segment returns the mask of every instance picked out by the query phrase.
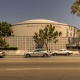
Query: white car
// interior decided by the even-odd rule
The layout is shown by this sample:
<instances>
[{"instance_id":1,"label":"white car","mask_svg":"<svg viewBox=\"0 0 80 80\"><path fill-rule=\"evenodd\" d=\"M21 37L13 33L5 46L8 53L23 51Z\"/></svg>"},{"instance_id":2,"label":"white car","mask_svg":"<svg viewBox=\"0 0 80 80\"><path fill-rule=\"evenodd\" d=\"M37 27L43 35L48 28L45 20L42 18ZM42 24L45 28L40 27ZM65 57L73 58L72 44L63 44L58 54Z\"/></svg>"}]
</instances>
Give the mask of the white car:
<instances>
[{"instance_id":1,"label":"white car","mask_svg":"<svg viewBox=\"0 0 80 80\"><path fill-rule=\"evenodd\" d=\"M0 50L0 57L2 57L6 56L5 52L2 50Z\"/></svg>"},{"instance_id":2,"label":"white car","mask_svg":"<svg viewBox=\"0 0 80 80\"><path fill-rule=\"evenodd\" d=\"M65 49L61 49L57 51L53 51L52 54L53 55L55 56L59 54L63 54L69 56L67 55L73 54L73 52L69 50Z\"/></svg>"},{"instance_id":3,"label":"white car","mask_svg":"<svg viewBox=\"0 0 80 80\"><path fill-rule=\"evenodd\" d=\"M46 51L42 49L35 49L34 51L30 52L28 52L24 53L24 57L28 57L37 56L41 56L46 57L51 56L51 53L49 53Z\"/></svg>"}]
</instances>

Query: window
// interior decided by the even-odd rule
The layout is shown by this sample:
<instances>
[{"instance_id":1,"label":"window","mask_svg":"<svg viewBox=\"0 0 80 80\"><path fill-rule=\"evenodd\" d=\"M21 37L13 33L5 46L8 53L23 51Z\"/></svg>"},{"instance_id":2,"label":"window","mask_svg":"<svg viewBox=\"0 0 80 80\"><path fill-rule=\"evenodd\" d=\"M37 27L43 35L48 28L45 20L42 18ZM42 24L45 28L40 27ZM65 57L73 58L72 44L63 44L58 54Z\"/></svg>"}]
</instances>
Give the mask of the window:
<instances>
[{"instance_id":1,"label":"window","mask_svg":"<svg viewBox=\"0 0 80 80\"><path fill-rule=\"evenodd\" d=\"M70 36L72 36L72 33L70 33Z\"/></svg>"},{"instance_id":2,"label":"window","mask_svg":"<svg viewBox=\"0 0 80 80\"><path fill-rule=\"evenodd\" d=\"M40 52L42 50L36 50L33 52Z\"/></svg>"}]
</instances>

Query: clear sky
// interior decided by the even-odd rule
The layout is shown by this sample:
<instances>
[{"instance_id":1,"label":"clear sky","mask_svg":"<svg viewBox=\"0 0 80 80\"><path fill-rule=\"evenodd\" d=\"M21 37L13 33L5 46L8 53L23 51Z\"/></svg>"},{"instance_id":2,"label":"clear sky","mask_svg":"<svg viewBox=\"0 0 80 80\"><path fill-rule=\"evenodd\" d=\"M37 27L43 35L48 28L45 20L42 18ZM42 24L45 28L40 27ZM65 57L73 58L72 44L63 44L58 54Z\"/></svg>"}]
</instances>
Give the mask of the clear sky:
<instances>
[{"instance_id":1,"label":"clear sky","mask_svg":"<svg viewBox=\"0 0 80 80\"><path fill-rule=\"evenodd\" d=\"M76 0L0 0L0 22L1 22L5 21L12 24L20 22L29 20L34 19L47 19L59 22L68 24L74 26L78 28L80 28L80 17L75 16L77 15L72 15L71 12L71 7Z\"/></svg>"}]
</instances>

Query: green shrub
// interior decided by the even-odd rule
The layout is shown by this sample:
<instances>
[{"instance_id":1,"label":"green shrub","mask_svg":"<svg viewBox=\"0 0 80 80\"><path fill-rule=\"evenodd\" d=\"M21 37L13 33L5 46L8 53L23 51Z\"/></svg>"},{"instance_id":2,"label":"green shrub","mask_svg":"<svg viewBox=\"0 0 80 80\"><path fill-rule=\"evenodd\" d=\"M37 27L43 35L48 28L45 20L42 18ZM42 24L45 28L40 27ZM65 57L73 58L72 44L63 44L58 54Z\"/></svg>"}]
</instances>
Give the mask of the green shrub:
<instances>
[{"instance_id":1,"label":"green shrub","mask_svg":"<svg viewBox=\"0 0 80 80\"><path fill-rule=\"evenodd\" d=\"M0 48L0 50L17 50L19 48L15 47L10 47L6 48Z\"/></svg>"}]
</instances>

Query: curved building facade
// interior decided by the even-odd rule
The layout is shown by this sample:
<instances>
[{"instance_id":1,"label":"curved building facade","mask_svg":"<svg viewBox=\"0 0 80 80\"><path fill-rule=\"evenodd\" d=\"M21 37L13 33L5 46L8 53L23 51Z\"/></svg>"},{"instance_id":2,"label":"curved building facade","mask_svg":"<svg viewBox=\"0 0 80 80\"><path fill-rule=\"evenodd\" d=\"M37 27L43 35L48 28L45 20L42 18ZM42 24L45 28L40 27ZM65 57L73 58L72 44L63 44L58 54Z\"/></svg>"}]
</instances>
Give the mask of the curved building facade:
<instances>
[{"instance_id":1,"label":"curved building facade","mask_svg":"<svg viewBox=\"0 0 80 80\"><path fill-rule=\"evenodd\" d=\"M76 37L77 33L77 28L64 23L60 23L55 21L43 19L32 19L34 20L30 20L18 23L12 25L13 33L14 36L12 37L7 37L6 40L9 44L10 47L18 47L19 50L25 50L29 51L34 49L35 47L35 43L32 37L33 37L34 33L37 32L38 34L39 30L40 29L44 29L46 25L53 24L51 25L55 26L55 30L63 32L62 33L62 37L60 37L59 36L58 41L55 45L55 43L53 43L53 41L50 43L48 45L50 51L57 50L61 48L66 48L66 44L68 44L68 37Z\"/></svg>"},{"instance_id":2,"label":"curved building facade","mask_svg":"<svg viewBox=\"0 0 80 80\"><path fill-rule=\"evenodd\" d=\"M44 29L45 26L49 24L53 24L51 25L55 26L55 30L60 31L61 31L63 35L61 36L64 37L76 37L77 29L76 27L71 26L67 24L61 23L55 21L43 19L33 19L35 20L30 20L18 23L14 24L12 27L14 34L12 35L19 36L33 36L34 34L34 33L39 31L39 29Z\"/></svg>"}]
</instances>

